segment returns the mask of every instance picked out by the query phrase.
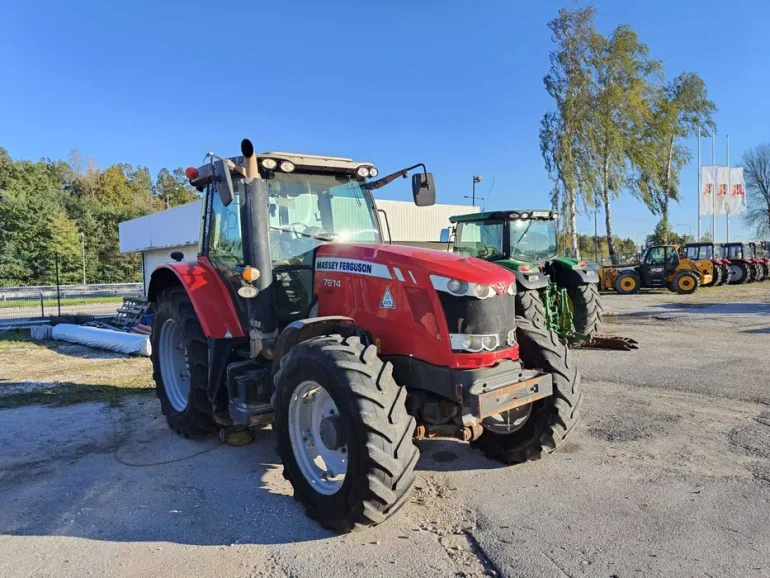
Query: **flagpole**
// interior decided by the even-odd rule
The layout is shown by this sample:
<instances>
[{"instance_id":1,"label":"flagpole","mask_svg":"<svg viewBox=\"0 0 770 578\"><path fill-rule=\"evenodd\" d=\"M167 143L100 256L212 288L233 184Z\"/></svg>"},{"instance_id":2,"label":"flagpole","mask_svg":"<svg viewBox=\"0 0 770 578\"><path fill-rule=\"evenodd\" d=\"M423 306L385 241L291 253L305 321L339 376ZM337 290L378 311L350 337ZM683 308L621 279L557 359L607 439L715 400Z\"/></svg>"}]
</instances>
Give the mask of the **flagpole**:
<instances>
[{"instance_id":1,"label":"flagpole","mask_svg":"<svg viewBox=\"0 0 770 578\"><path fill-rule=\"evenodd\" d=\"M728 167L728 197L726 200L726 242L730 242L729 235L730 230L729 225L729 216L731 188L731 175L729 169L730 162L729 159L729 135L726 135L726 163Z\"/></svg>"},{"instance_id":2,"label":"flagpole","mask_svg":"<svg viewBox=\"0 0 770 578\"><path fill-rule=\"evenodd\" d=\"M699 243L701 239L701 199L702 192L701 187L701 127L698 126L697 136L698 140L697 147L697 159L698 163L697 172L698 183L697 188L698 215L697 232L697 239Z\"/></svg>"},{"instance_id":3,"label":"flagpole","mask_svg":"<svg viewBox=\"0 0 770 578\"><path fill-rule=\"evenodd\" d=\"M716 152L715 135L716 131L712 129L712 165L713 177L712 206L712 242L716 242L716 199L718 188L718 172L715 159Z\"/></svg>"}]
</instances>

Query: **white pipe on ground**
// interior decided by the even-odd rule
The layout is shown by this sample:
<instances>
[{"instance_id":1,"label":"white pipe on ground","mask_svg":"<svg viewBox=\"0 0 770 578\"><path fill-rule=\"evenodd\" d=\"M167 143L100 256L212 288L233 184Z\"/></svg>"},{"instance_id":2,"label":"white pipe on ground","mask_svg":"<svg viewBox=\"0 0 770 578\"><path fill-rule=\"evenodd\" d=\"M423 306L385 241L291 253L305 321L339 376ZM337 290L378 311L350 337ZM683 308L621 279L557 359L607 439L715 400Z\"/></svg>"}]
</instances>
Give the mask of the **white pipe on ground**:
<instances>
[{"instance_id":1,"label":"white pipe on ground","mask_svg":"<svg viewBox=\"0 0 770 578\"><path fill-rule=\"evenodd\" d=\"M119 353L138 355L149 357L151 353L151 346L149 336L91 327L86 327L70 324L58 324L52 330L52 339L76 343L99 349L103 349Z\"/></svg>"}]
</instances>

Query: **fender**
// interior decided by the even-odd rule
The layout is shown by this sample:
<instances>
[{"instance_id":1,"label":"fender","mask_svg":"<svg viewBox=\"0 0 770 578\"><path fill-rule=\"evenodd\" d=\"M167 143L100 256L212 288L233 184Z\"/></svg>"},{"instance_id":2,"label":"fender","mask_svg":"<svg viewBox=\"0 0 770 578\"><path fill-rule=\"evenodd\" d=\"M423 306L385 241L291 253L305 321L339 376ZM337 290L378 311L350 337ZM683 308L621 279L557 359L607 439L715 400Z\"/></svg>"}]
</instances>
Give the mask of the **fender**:
<instances>
[{"instance_id":1,"label":"fender","mask_svg":"<svg viewBox=\"0 0 770 578\"><path fill-rule=\"evenodd\" d=\"M154 302L160 292L170 287L179 286L184 288L189 296L203 330L205 337L216 339L246 337L245 333L233 304L233 300L224 283L209 260L204 257L199 257L197 262L179 262L163 264L153 271L148 292L148 300Z\"/></svg>"},{"instance_id":2,"label":"fender","mask_svg":"<svg viewBox=\"0 0 770 578\"><path fill-rule=\"evenodd\" d=\"M536 290L545 288L549 284L547 275L541 271L534 270L532 275L527 276L525 273L518 271L512 271L516 277L518 291L527 290ZM536 274L537 279L534 278Z\"/></svg>"},{"instance_id":3,"label":"fender","mask_svg":"<svg viewBox=\"0 0 770 578\"><path fill-rule=\"evenodd\" d=\"M325 316L298 320L291 323L281 332L276 345L273 361L273 378L278 370L281 358L293 347L299 343L318 336L325 335L349 328L351 329L350 333L355 333L354 319L344 316Z\"/></svg>"},{"instance_id":4,"label":"fender","mask_svg":"<svg viewBox=\"0 0 770 578\"><path fill-rule=\"evenodd\" d=\"M550 262L548 268L548 272L556 284L567 289L573 289L579 286L591 283L599 284L599 276L595 271L582 268L577 268L578 261L574 259L558 258Z\"/></svg>"}]
</instances>

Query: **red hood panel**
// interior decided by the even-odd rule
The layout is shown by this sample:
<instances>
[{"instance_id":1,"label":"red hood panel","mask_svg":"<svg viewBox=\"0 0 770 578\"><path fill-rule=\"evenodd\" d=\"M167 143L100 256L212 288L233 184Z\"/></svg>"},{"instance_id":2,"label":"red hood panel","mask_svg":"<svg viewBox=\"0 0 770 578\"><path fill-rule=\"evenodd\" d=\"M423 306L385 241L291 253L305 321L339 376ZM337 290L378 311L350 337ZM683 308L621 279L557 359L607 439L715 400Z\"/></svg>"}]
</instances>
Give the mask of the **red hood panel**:
<instances>
[{"instance_id":1,"label":"red hood panel","mask_svg":"<svg viewBox=\"0 0 770 578\"><path fill-rule=\"evenodd\" d=\"M374 245L338 244L333 243L323 245L317 249L316 259L326 258L347 258L376 263L391 267L398 267L405 276L410 270L415 276L419 273L439 275L473 283L481 283L491 285L498 283L510 283L515 281L515 275L507 269L484 260L443 251L396 245Z\"/></svg>"}]
</instances>

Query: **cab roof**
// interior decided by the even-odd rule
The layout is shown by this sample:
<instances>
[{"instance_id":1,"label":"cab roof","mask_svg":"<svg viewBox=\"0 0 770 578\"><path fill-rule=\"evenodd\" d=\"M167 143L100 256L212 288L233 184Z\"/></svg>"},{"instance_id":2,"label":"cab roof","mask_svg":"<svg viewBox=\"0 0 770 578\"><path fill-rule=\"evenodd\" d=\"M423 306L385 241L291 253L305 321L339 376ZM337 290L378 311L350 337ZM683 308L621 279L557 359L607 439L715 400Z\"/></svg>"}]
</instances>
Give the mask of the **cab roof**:
<instances>
[{"instance_id":1,"label":"cab roof","mask_svg":"<svg viewBox=\"0 0 770 578\"><path fill-rule=\"evenodd\" d=\"M559 218L558 212L545 209L511 209L505 210L493 211L452 216L448 219L452 223L515 219L523 214L527 214L527 219L551 220Z\"/></svg>"}]
</instances>

